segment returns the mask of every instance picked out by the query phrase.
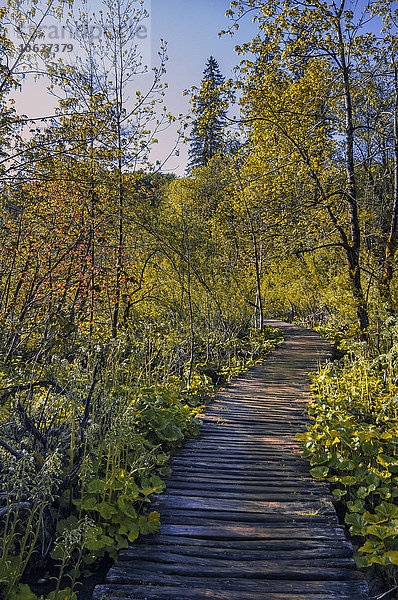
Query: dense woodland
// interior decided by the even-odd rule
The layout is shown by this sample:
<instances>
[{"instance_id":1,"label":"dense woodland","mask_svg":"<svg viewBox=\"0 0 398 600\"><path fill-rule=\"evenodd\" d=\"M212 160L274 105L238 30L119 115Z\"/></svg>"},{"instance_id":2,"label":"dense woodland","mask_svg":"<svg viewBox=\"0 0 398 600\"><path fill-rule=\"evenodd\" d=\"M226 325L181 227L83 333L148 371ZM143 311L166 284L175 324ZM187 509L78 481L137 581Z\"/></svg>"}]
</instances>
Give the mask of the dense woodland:
<instances>
[{"instance_id":1,"label":"dense woodland","mask_svg":"<svg viewBox=\"0 0 398 600\"><path fill-rule=\"evenodd\" d=\"M0 339L0 586L6 600L35 600L34 571L50 584L41 595L47 600L76 598L78 579L143 533L156 531L160 516L148 507L148 497L163 490L169 450L198 429L197 412L216 388L260 359L280 341L279 333L266 326L266 318L275 317L318 328L335 343L335 359L315 374L311 428L301 439L315 477L329 479L357 546L359 565L379 570L393 583L397 581L398 547L398 458L397 272L396 261L398 214L398 119L397 8L388 0L360 3L319 1L241 0L232 2L224 35L232 35L243 19L255 17L258 34L238 49L235 78L227 81L212 55L205 66L203 80L189 92L192 110L183 132L191 151L185 177L167 173L167 165L151 164L150 155L159 131L175 119L164 106L167 48L161 46L150 86L141 90L140 79L145 69L133 38L145 15L138 1L105 0L101 18L105 36L95 47L90 41L91 17L82 11L73 26L79 29L83 58L71 67L40 46L40 21L45 11L60 15L70 7L50 1L45 9L34 1L25 6L10 0L0 11L1 194L0 299L1 328ZM24 85L26 72L44 72L59 102L55 114L34 120L17 113L9 97ZM24 34L25 50L14 47L9 34L29 22L38 25Z\"/></svg>"}]
</instances>

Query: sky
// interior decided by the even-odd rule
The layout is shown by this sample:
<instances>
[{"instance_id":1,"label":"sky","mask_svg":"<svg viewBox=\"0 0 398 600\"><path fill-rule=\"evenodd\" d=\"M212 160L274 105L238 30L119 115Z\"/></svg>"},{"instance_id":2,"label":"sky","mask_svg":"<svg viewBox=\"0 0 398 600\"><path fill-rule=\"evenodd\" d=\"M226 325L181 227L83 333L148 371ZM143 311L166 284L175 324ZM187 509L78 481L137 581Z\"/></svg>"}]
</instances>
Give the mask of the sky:
<instances>
[{"instance_id":1,"label":"sky","mask_svg":"<svg viewBox=\"0 0 398 600\"><path fill-rule=\"evenodd\" d=\"M168 110L174 115L186 114L190 111L189 98L182 93L194 85L200 86L206 61L212 54L218 62L222 73L226 78L233 76L233 69L240 60L234 49L236 45L252 38L256 30L250 19L243 23L241 29L232 36L219 36L219 30L227 28L230 22L224 14L229 7L229 0L145 0L146 6L150 12L150 18L147 23L148 34L142 49L145 61L155 66L161 38L167 42L167 72L163 79L168 85L165 101ZM30 117L35 118L51 113L55 105L56 101L48 95L47 88L48 83L44 80L36 82L31 79L25 79L23 91L14 93L17 110ZM178 122L158 135L159 142L151 154L152 161L163 160L172 152L176 142L179 125ZM179 144L178 153L174 153L161 170L179 175L184 173L187 160L188 144ZM141 76L136 86L143 91L150 82L149 76ZM101 0L88 0L89 9L98 10L101 4ZM50 29L57 21L46 19L46 36L51 36ZM59 39L51 40L46 37L46 42L59 42ZM66 36L65 42L73 41Z\"/></svg>"},{"instance_id":2,"label":"sky","mask_svg":"<svg viewBox=\"0 0 398 600\"><path fill-rule=\"evenodd\" d=\"M256 33L256 25L248 18L242 22L239 31L232 36L219 36L220 29L227 29L231 22L225 15L229 7L229 0L144 0L151 16L147 21L147 34L141 46L145 61L157 65L157 52L162 38L167 42L167 72L163 80L169 84L165 101L168 110L176 116L180 114L186 115L190 111L189 98L182 93L196 84L199 88L207 59L212 55L218 61L222 74L227 78L233 76L233 70L240 60L235 51L235 46L253 38ZM37 82L27 79L22 92L14 93L17 110L33 118L39 117L46 113L51 114L56 102L48 94L45 80ZM175 124L158 135L159 143L151 154L152 161L160 160L161 164L174 149L179 124ZM174 152L161 170L183 176L187 162L188 144L178 147L178 153ZM150 83L150 76L139 76L136 86L143 91ZM101 0L87 0L89 9L94 11L101 7ZM356 0L357 10L360 10L365 0ZM73 0L76 5L86 0ZM1 5L6 0L0 0Z\"/></svg>"},{"instance_id":3,"label":"sky","mask_svg":"<svg viewBox=\"0 0 398 600\"><path fill-rule=\"evenodd\" d=\"M219 64L222 74L227 78L233 76L233 70L240 60L233 48L237 45L252 38L256 30L250 19L243 22L240 30L232 36L217 36L221 29L226 29L231 22L224 16L229 7L229 2L225 0L152 0L152 44L154 49L161 36L168 42L168 62L166 80L170 84L166 100L167 105L173 113L186 113L190 110L188 97L182 95L183 90L200 85L207 59L213 54ZM180 175L184 171L187 158L188 145L180 147L180 156L172 157L165 168ZM173 142L175 135L170 131L160 145L162 150Z\"/></svg>"}]
</instances>

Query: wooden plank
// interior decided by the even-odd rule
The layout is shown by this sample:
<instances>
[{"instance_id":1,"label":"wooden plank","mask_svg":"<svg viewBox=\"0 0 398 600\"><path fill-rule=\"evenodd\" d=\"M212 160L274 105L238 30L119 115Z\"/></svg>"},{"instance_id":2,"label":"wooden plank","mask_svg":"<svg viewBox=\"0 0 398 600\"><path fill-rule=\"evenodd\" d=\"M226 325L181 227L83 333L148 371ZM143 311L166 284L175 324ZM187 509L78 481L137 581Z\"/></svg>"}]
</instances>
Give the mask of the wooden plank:
<instances>
[{"instance_id":1,"label":"wooden plank","mask_svg":"<svg viewBox=\"0 0 398 600\"><path fill-rule=\"evenodd\" d=\"M306 523L307 528L312 523L326 523L338 525L338 520L335 513L325 514L313 514L311 511L298 514L263 513L262 511L250 511L243 512L227 509L210 510L201 508L175 507L171 507L166 504L157 504L152 507L162 512L162 523L170 522L170 519L166 520L163 517L169 517L174 514L182 523L184 518L191 518L200 519L207 518L211 520L217 520L224 521L226 520L244 523L249 522L266 524L285 523L285 527L288 523Z\"/></svg>"},{"instance_id":2,"label":"wooden plank","mask_svg":"<svg viewBox=\"0 0 398 600\"><path fill-rule=\"evenodd\" d=\"M289 486L295 481L305 480L314 483L314 480L309 473L309 468L304 469L299 467L290 469L281 467L278 471L271 466L266 469L264 464L262 469L250 470L249 468L243 469L239 473L234 470L230 471L220 469L215 466L212 468L199 468L198 466L189 468L185 465L170 464L172 471L172 477L176 474L183 477L188 477L194 481L196 477L209 478L221 477L226 480L232 480L244 482L258 479L266 481L270 480L276 483L279 481L285 482L289 479ZM322 481L318 485L325 485ZM191 477L195 473L195 478Z\"/></svg>"},{"instance_id":3,"label":"wooden plank","mask_svg":"<svg viewBox=\"0 0 398 600\"><path fill-rule=\"evenodd\" d=\"M279 424L278 431L283 432L289 432L296 430L300 423L295 420L269 418L267 419L263 417L258 419L251 419L232 414L220 416L216 415L212 418L206 418L201 420L204 422L203 430L206 431L206 426L216 422L217 425L233 427L237 425L241 431L243 429L255 432L257 431L261 432L268 429L275 430L277 425ZM306 422L304 419L301 424L305 426Z\"/></svg>"},{"instance_id":4,"label":"wooden plank","mask_svg":"<svg viewBox=\"0 0 398 600\"><path fill-rule=\"evenodd\" d=\"M265 480L261 478L253 481L244 479L226 479L220 480L216 477L204 479L203 481L193 481L187 477L176 477L166 479L167 490L172 490L184 489L188 491L196 488L201 490L216 491L226 491L231 490L246 492L257 492L266 491L272 493L276 493L295 494L299 493L310 494L320 494L324 495L329 486L314 484L309 479L298 482L294 480L280 481L276 481L269 478Z\"/></svg>"},{"instance_id":5,"label":"wooden plank","mask_svg":"<svg viewBox=\"0 0 398 600\"><path fill-rule=\"evenodd\" d=\"M268 461L258 465L253 465L247 466L242 464L238 465L229 465L228 463L219 461L207 462L196 462L194 466L191 462L180 460L173 460L170 465L173 470L177 466L182 469L187 473L195 474L196 472L207 471L213 471L221 474L234 473L237 479L241 476L258 474L259 475L272 474L276 477L283 477L284 474L293 476L297 472L308 472L308 466L304 463L299 463L291 465L286 460L286 463L277 461Z\"/></svg>"},{"instance_id":6,"label":"wooden plank","mask_svg":"<svg viewBox=\"0 0 398 600\"><path fill-rule=\"evenodd\" d=\"M193 451L187 454L181 452L177 453L171 458L170 462L174 462L180 460L184 460L188 462L188 458L198 462L205 462L211 459L216 458L221 459L230 457L232 462L246 462L249 460L255 463L279 462L284 461L294 464L299 464L308 465L307 461L303 459L299 452L298 447L280 448L278 441L271 444L270 440L268 443L272 448L272 452L266 453L262 453L258 451L252 453L251 450L246 448L244 443L239 444L238 440L234 445L235 452L226 448L222 449L218 448L207 453L205 453L200 450Z\"/></svg>"},{"instance_id":7,"label":"wooden plank","mask_svg":"<svg viewBox=\"0 0 398 600\"><path fill-rule=\"evenodd\" d=\"M280 591L283 591L283 581L328 582L332 581L339 582L357 581L363 578L362 574L353 569L341 568L320 568L289 565L282 569L280 565L264 566L261 570L249 564L245 567L235 568L229 563L227 567L207 566L205 572L199 563L195 565L187 564L170 564L142 561L127 567L128 563L119 561L108 573L107 582L119 584L140 583L140 582L155 585L172 583L174 578L180 577L182 580L188 578L200 578L204 584L210 586L216 580L237 580L242 579L248 583L253 580L257 583L260 582L262 586L270 580L280 582Z\"/></svg>"},{"instance_id":8,"label":"wooden plank","mask_svg":"<svg viewBox=\"0 0 398 600\"><path fill-rule=\"evenodd\" d=\"M200 435L192 441L197 442L207 438L207 429L215 436L212 439L213 445L224 442L230 445L235 441L248 444L253 441L252 435L259 438L260 445L259 449L265 448L266 442L265 438L269 435L277 438L282 446L297 445L294 435L297 431L304 431L308 422L297 423L295 418L290 422L285 419L279 418L276 415L268 420L261 418L256 419L256 424L248 422L244 423L238 416L231 415L223 418L205 419L201 418L201 426ZM212 449L211 444L207 448Z\"/></svg>"},{"instance_id":9,"label":"wooden plank","mask_svg":"<svg viewBox=\"0 0 398 600\"><path fill-rule=\"evenodd\" d=\"M343 568L356 569L353 557L311 556L292 555L285 556L276 563L274 556L270 556L266 559L258 553L256 560L251 559L243 559L241 555L233 559L231 555L225 556L201 556L189 554L183 551L179 553L174 553L168 550L162 551L149 547L145 550L141 547L134 555L124 556L123 568L132 569L146 562L161 563L158 568L162 570L162 564L192 565L200 568L207 573L207 568L230 570L233 577L236 570L247 571L254 573L271 570L276 571L280 570L285 571L290 569L316 567L314 568L325 567L330 569Z\"/></svg>"},{"instance_id":10,"label":"wooden plank","mask_svg":"<svg viewBox=\"0 0 398 600\"><path fill-rule=\"evenodd\" d=\"M269 475L256 475L245 478L234 478L233 475L225 474L216 474L207 472L197 473L195 482L200 490L204 486L218 485L227 489L235 484L236 486L261 487L266 486L270 491L283 489L285 486L297 491L301 489L308 490L321 490L325 496L330 496L330 486L324 482L314 485L314 481L304 474L304 476L295 478L291 477L281 478L276 478ZM174 484L183 485L187 483L192 484L193 478L185 473L173 470L172 475L165 480L167 489L172 488Z\"/></svg>"},{"instance_id":11,"label":"wooden plank","mask_svg":"<svg viewBox=\"0 0 398 600\"><path fill-rule=\"evenodd\" d=\"M299 544L288 545L280 549L275 548L275 544L272 548L263 548L259 550L251 549L220 547L179 545L157 544L138 544L132 545L126 549L120 551L119 556L119 560L139 560L140 558L147 559L150 557L154 560L158 560L158 556L179 556L196 558L200 557L214 559L221 558L232 561L239 560L248 560L254 562L258 560L278 560L282 561L296 558L300 561L307 561L313 559L323 559L332 560L338 558L348 558L352 561L352 546L348 544L337 547L319 546L307 548L303 547Z\"/></svg>"},{"instance_id":12,"label":"wooden plank","mask_svg":"<svg viewBox=\"0 0 398 600\"><path fill-rule=\"evenodd\" d=\"M229 443L237 441L247 442L255 440L261 443L266 443L268 438L274 438L284 444L289 439L293 444L294 436L294 427L289 427L285 432L279 428L280 423L276 423L274 427L268 427L269 431L259 432L253 431L252 428L242 428L241 430L237 431L238 424L232 424L228 425L223 422L212 423L204 423L201 428L201 433L204 438L211 434L214 441L225 441ZM230 431L226 431L229 427Z\"/></svg>"},{"instance_id":13,"label":"wooden plank","mask_svg":"<svg viewBox=\"0 0 398 600\"><path fill-rule=\"evenodd\" d=\"M258 445L262 446L266 444L270 444L275 445L283 449L287 449L292 448L298 450L299 446L294 440L294 436L297 431L287 436L282 436L277 429L275 431L269 430L266 434L258 435L248 432L240 432L239 435L232 432L226 433L224 432L221 434L218 429L213 428L213 431L210 431L208 435L204 436L204 431L203 434L204 437L200 436L199 440L207 439L210 435L214 446L218 446L226 444L226 448L238 447L239 448L247 448L251 446L255 447Z\"/></svg>"},{"instance_id":14,"label":"wooden plank","mask_svg":"<svg viewBox=\"0 0 398 600\"><path fill-rule=\"evenodd\" d=\"M325 535L317 535L313 534L307 537L303 535L293 538L291 534L285 535L281 535L281 530L274 531L272 535L261 539L257 538L253 539L249 539L243 536L235 539L213 539L188 536L169 535L161 533L153 535L141 536L137 542L132 547L143 545L164 545L171 548L177 546L184 547L186 546L198 548L216 548L240 550L273 551L298 551L316 548L322 549L329 548L339 548L348 549L352 554L352 545L344 537L338 536L334 537L334 530Z\"/></svg>"},{"instance_id":15,"label":"wooden plank","mask_svg":"<svg viewBox=\"0 0 398 600\"><path fill-rule=\"evenodd\" d=\"M238 487L226 489L222 487L211 489L209 487L201 486L196 489L192 488L186 489L182 487L174 487L168 487L166 493L168 497L174 496L179 497L200 497L225 499L248 500L263 500L267 502L285 502L302 501L314 499L318 496L323 497L322 493L315 493L312 489L306 492L301 490L275 491L267 491L265 487L258 489L244 489Z\"/></svg>"},{"instance_id":16,"label":"wooden plank","mask_svg":"<svg viewBox=\"0 0 398 600\"><path fill-rule=\"evenodd\" d=\"M233 474L228 473L217 475L207 472L197 472L193 481L192 475L184 470L176 469L172 469L172 476L166 479L166 483L181 482L196 482L200 485L204 484L208 482L220 483L220 485L237 483L238 485L243 484L252 485L265 485L273 487L289 486L301 488L303 486L319 489L323 488L329 490L330 488L329 483L315 481L309 474L298 474L294 477L276 478L272 475L262 474L246 475L242 478L238 478Z\"/></svg>"},{"instance_id":17,"label":"wooden plank","mask_svg":"<svg viewBox=\"0 0 398 600\"><path fill-rule=\"evenodd\" d=\"M279 480L288 481L293 480L301 475L305 479L310 480L310 476L307 469L293 468L284 468L282 463L279 468L274 465L265 465L260 468L254 469L250 467L246 469L230 469L226 468L222 465L217 465L197 466L197 469L181 465L175 465L171 464L172 472L181 475L190 475L192 479L199 477L220 477L225 478L229 475L229 479L235 477L235 481L247 481L256 478L261 480L272 479L275 481Z\"/></svg>"},{"instance_id":18,"label":"wooden plank","mask_svg":"<svg viewBox=\"0 0 398 600\"><path fill-rule=\"evenodd\" d=\"M201 526L195 526L171 525L162 525L160 531L164 535L171 535L209 539L225 540L243 538L247 540L270 539L297 539L301 540L310 539L324 539L328 540L331 537L345 539L344 531L342 527L319 527L315 526L303 529L290 526L284 527L268 527L252 525L222 524L216 529L211 527Z\"/></svg>"},{"instance_id":19,"label":"wooden plank","mask_svg":"<svg viewBox=\"0 0 398 600\"><path fill-rule=\"evenodd\" d=\"M234 462L258 462L260 463L268 460L275 461L275 450L273 449L267 452L262 452L258 450L255 452L245 449L240 449L242 450L228 451L228 457ZM189 452L185 452L175 456L187 460L205 460L209 459L220 458L220 449L205 452L199 449ZM288 460L292 462L303 458L297 453L297 455L292 454L291 449L286 449L284 450L279 450L278 454L278 458ZM227 449L223 449L223 452L227 452Z\"/></svg>"},{"instance_id":20,"label":"wooden plank","mask_svg":"<svg viewBox=\"0 0 398 600\"><path fill-rule=\"evenodd\" d=\"M289 409L287 405L290 401L286 400L282 402L279 398L280 408L276 408L277 399L266 398L261 400L261 406L244 406L240 404L221 406L212 405L206 410L205 414L201 414L197 417L206 422L211 422L215 420L232 419L239 420L243 419L257 422L257 424L264 422L268 423L272 425L278 421L284 426L295 424L305 425L308 421L308 417L304 415L305 405L297 406Z\"/></svg>"},{"instance_id":21,"label":"wooden plank","mask_svg":"<svg viewBox=\"0 0 398 600\"><path fill-rule=\"evenodd\" d=\"M245 500L232 500L213 498L204 498L188 496L172 496L165 493L156 500L156 505L161 507L166 504L170 508L197 508L207 510L227 510L238 512L261 512L262 514L271 513L290 516L301 515L319 515L335 514L335 510L331 502L325 499L319 502L310 501L306 502L269 502L257 500L253 501Z\"/></svg>"},{"instance_id":22,"label":"wooden plank","mask_svg":"<svg viewBox=\"0 0 398 600\"><path fill-rule=\"evenodd\" d=\"M248 423L256 425L261 425L261 420L272 423L270 416L274 416L279 419L284 427L289 427L290 421L297 420L305 423L306 417L304 413L305 409L305 404L301 405L296 404L292 406L293 395L285 399L281 398L276 399L268 398L258 398L256 404L241 405L238 396L235 404L225 404L225 410L224 404L212 405L202 414L198 416L206 423L210 423L216 420L227 420L233 417L244 425ZM285 418L282 422L282 410L284 411ZM279 407L280 413L276 411L274 410ZM290 410L287 409L287 405L291 406ZM275 405L279 400L279 406ZM257 415L260 419L256 419Z\"/></svg>"},{"instance_id":23,"label":"wooden plank","mask_svg":"<svg viewBox=\"0 0 398 600\"><path fill-rule=\"evenodd\" d=\"M261 589L253 592L247 590L225 589L219 589L212 587L186 587L182 584L163 586L127 585L102 585L95 588L93 600L101 600L104 596L109 600L240 600L368 600L366 589L361 584L332 586L318 590L312 587L301 592L297 592L298 586L290 586L282 591L277 591L267 583Z\"/></svg>"},{"instance_id":24,"label":"wooden plank","mask_svg":"<svg viewBox=\"0 0 398 600\"><path fill-rule=\"evenodd\" d=\"M220 480L215 477L202 481L197 481L193 482L190 477L176 477L166 480L167 490L172 491L183 490L187 491L196 489L210 491L226 491L231 490L246 492L262 492L292 494L305 494L324 495L329 486L314 484L310 481L306 482L304 481L296 482L276 481L271 479L265 480L238 480L232 478L229 480Z\"/></svg>"},{"instance_id":25,"label":"wooden plank","mask_svg":"<svg viewBox=\"0 0 398 600\"><path fill-rule=\"evenodd\" d=\"M280 452L276 461L275 456L275 452L265 457L261 458L254 456L230 457L226 454L222 456L218 453L206 455L201 455L175 456L170 462L171 466L174 464L183 464L188 466L188 468L194 468L194 466L204 464L209 465L225 465L230 469L239 469L246 470L249 465L252 468L261 468L270 464L278 466L281 464L295 467L297 463L307 467L309 465L301 459L296 458L290 454L283 455Z\"/></svg>"},{"instance_id":26,"label":"wooden plank","mask_svg":"<svg viewBox=\"0 0 398 600\"><path fill-rule=\"evenodd\" d=\"M272 410L271 401L268 399L263 401L264 407L264 411L257 411L248 407L246 410L240 406L226 410L208 409L205 415L197 415L204 425L224 424L228 422L237 424L240 429L266 426L273 429L277 423L284 429L289 429L293 426L305 426L308 421L306 417L297 410L287 413L286 408L279 411Z\"/></svg>"},{"instance_id":27,"label":"wooden plank","mask_svg":"<svg viewBox=\"0 0 398 600\"><path fill-rule=\"evenodd\" d=\"M225 522L231 524L235 523L240 524L260 524L265 527L276 527L283 528L295 526L298 528L308 527L313 525L334 526L338 526L338 520L336 515L329 515L325 516L319 515L315 517L310 515L304 515L287 517L286 515L264 515L261 513L247 513L219 511L215 512L210 511L186 510L167 509L167 507L162 509L161 523L165 525L170 524L193 526L194 525L207 525L215 527Z\"/></svg>"},{"instance_id":28,"label":"wooden plank","mask_svg":"<svg viewBox=\"0 0 398 600\"><path fill-rule=\"evenodd\" d=\"M268 445L268 443L256 444L249 445L247 442L242 441L240 444L233 444L229 442L226 442L221 445L229 449L232 455L239 455L243 453L248 453L252 456L261 456L273 454L273 448ZM195 453L212 453L217 452L220 448L220 442L215 440L214 440L213 444L205 444L201 443L202 438L195 440L195 444L192 443L188 448L179 449L177 453L181 453L185 455L191 455ZM287 443L283 440L280 440L279 449L284 452L290 452L290 450L296 446L297 452L297 456L299 456L299 452L297 444ZM276 422L275 425L279 425Z\"/></svg>"},{"instance_id":29,"label":"wooden plank","mask_svg":"<svg viewBox=\"0 0 398 600\"><path fill-rule=\"evenodd\" d=\"M225 439L221 439L215 438L208 442L206 437L199 436L201 437L195 439L192 443L191 449L199 448L203 448L204 439L206 442L206 446L209 450L220 451L218 450L227 451L231 451L235 450L242 451L255 451L260 448L266 447L271 442L261 438L255 441L253 438L245 439L239 439L232 441L229 437ZM294 450L297 452L299 451L298 444L290 438L283 439L279 436L277 440L273 443L277 443L279 448L284 451L289 451ZM181 447L178 452L182 453ZM175 454L178 451L174 451Z\"/></svg>"},{"instance_id":30,"label":"wooden plank","mask_svg":"<svg viewBox=\"0 0 398 600\"><path fill-rule=\"evenodd\" d=\"M308 466L300 463L295 464L293 461L282 461L278 462L274 461L248 462L244 461L235 463L228 464L222 460L213 459L187 462L186 460L171 461L169 465L173 471L192 476L196 473L201 474L233 475L236 482L244 482L252 476L259 476L265 478L284 479L284 474L289 478L294 479L295 474L310 477Z\"/></svg>"}]
</instances>

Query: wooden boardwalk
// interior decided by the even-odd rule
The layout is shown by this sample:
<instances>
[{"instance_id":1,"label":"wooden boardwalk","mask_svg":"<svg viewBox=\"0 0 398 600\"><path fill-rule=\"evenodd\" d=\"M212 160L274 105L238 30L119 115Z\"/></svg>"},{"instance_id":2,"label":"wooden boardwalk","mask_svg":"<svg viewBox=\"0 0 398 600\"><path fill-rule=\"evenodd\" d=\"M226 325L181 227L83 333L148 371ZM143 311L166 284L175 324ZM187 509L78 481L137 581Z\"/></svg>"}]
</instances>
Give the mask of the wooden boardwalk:
<instances>
[{"instance_id":1,"label":"wooden boardwalk","mask_svg":"<svg viewBox=\"0 0 398 600\"><path fill-rule=\"evenodd\" d=\"M306 418L303 414L309 389L307 375L328 354L328 345L314 333L292 325L271 322L283 330L285 342L259 366L237 379L222 392L206 411L200 436L187 442L172 458L173 473L167 484L167 490L154 503L161 513L162 526L159 534L145 537L120 554L118 561L109 572L106 585L97 586L94 592L95 600L106 594L109 599L156 600L368 600L368 589L352 558L352 548L338 522L327 485L312 479L308 473L308 464L300 458L294 434L305 429Z\"/></svg>"}]
</instances>

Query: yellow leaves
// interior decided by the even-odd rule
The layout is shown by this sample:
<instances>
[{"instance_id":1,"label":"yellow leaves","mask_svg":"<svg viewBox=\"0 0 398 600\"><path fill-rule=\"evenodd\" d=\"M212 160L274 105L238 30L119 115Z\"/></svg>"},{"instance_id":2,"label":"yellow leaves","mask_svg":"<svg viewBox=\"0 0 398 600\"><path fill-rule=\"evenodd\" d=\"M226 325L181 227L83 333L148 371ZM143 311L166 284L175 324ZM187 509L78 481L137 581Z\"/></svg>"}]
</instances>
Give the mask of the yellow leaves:
<instances>
[{"instance_id":1,"label":"yellow leaves","mask_svg":"<svg viewBox=\"0 0 398 600\"><path fill-rule=\"evenodd\" d=\"M398 565L398 551L396 551L390 550L383 555L383 563L381 564L387 565L391 564L396 565Z\"/></svg>"}]
</instances>

